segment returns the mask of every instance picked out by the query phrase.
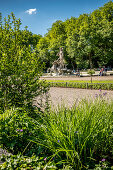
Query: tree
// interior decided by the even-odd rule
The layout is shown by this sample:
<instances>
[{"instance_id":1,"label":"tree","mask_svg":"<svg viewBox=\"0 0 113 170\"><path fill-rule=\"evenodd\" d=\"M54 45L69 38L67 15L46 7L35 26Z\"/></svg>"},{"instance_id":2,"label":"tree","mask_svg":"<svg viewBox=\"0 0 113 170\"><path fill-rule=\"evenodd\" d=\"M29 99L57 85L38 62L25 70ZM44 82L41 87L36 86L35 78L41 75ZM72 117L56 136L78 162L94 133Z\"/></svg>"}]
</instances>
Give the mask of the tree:
<instances>
[{"instance_id":1,"label":"tree","mask_svg":"<svg viewBox=\"0 0 113 170\"><path fill-rule=\"evenodd\" d=\"M43 84L39 80L39 76L41 75L42 69L42 63L40 62L40 58L39 58L34 50L31 50L31 46L29 45L23 45L22 41L23 37L21 35L20 27L21 23L20 19L16 19L13 13L10 13L12 14L8 16L8 19L5 18L3 24L1 18L0 23L0 73L0 104L1 110L7 109L11 106L21 107L24 106L32 106L32 102L33 98L41 93L42 93L47 90L46 89Z\"/></svg>"},{"instance_id":2,"label":"tree","mask_svg":"<svg viewBox=\"0 0 113 170\"><path fill-rule=\"evenodd\" d=\"M47 38L49 43L48 45L48 49L50 56L51 62L52 62L56 59L58 58L57 53L59 52L59 48L62 47L66 48L65 47L65 38L66 40L65 26L63 22L59 20L58 20L54 23L53 24L51 29L49 29L49 30L47 34L46 33L46 38Z\"/></svg>"},{"instance_id":3,"label":"tree","mask_svg":"<svg viewBox=\"0 0 113 170\"><path fill-rule=\"evenodd\" d=\"M67 58L66 58L68 62L70 61L71 66L74 70L77 65L78 59L79 58L78 55L77 47L78 41L79 36L77 26L77 19L73 17L71 17L71 19L66 20L65 23L66 37L67 37L65 41L66 41L66 48L67 54Z\"/></svg>"},{"instance_id":4,"label":"tree","mask_svg":"<svg viewBox=\"0 0 113 170\"><path fill-rule=\"evenodd\" d=\"M111 0L102 7L94 11L90 14L83 14L78 17L79 18L72 17L63 22L61 21L56 21L49 30L45 37L48 39L48 49L50 53L50 58L53 62L56 58L56 54L58 53L59 47L64 47L65 54L64 55L67 62L71 64L69 65L73 68L77 67L82 68L90 68L102 66L104 65L107 66L111 65L113 68L113 44L112 46L113 38L113 2Z\"/></svg>"},{"instance_id":5,"label":"tree","mask_svg":"<svg viewBox=\"0 0 113 170\"><path fill-rule=\"evenodd\" d=\"M90 69L89 71L88 69L88 73L91 77L91 84L92 82L92 76L95 72L95 71Z\"/></svg>"},{"instance_id":6,"label":"tree","mask_svg":"<svg viewBox=\"0 0 113 170\"><path fill-rule=\"evenodd\" d=\"M113 35L113 2L110 1L102 7L97 10L96 10L91 14L92 24L92 28L94 24L94 26L96 31L95 36L95 55L97 56L96 60L98 61L99 66L108 65L109 67L109 64L113 66L113 56L112 58L113 52L113 45L112 47L113 37L112 39Z\"/></svg>"},{"instance_id":7,"label":"tree","mask_svg":"<svg viewBox=\"0 0 113 170\"><path fill-rule=\"evenodd\" d=\"M46 37L42 37L42 39L41 37L36 47L36 51L42 62L43 63L45 64L45 68L49 67L50 65L50 53L48 49L49 43L48 39Z\"/></svg>"}]
</instances>

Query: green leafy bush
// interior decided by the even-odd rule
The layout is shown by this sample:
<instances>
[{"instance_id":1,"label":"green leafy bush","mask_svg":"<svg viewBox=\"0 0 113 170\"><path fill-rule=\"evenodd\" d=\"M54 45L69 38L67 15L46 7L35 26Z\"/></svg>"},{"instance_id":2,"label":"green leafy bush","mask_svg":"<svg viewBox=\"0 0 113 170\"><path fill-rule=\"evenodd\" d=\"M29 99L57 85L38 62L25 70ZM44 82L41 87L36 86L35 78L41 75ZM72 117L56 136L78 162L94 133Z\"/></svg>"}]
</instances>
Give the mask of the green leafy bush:
<instances>
[{"instance_id":1,"label":"green leafy bush","mask_svg":"<svg viewBox=\"0 0 113 170\"><path fill-rule=\"evenodd\" d=\"M1 170L12 169L20 170L21 169L25 169L29 170L27 169L34 170L43 170L44 166L46 166L46 169L52 170L56 169L56 166L50 162L49 165L45 165L46 162L43 157L39 158L38 157L34 155L31 157L24 156L20 154L21 155L17 155L5 156L3 155L1 158L2 161L6 161L1 165L0 166Z\"/></svg>"},{"instance_id":2,"label":"green leafy bush","mask_svg":"<svg viewBox=\"0 0 113 170\"><path fill-rule=\"evenodd\" d=\"M87 73L91 76L96 72L92 69L90 69L90 71L89 69Z\"/></svg>"},{"instance_id":3,"label":"green leafy bush","mask_svg":"<svg viewBox=\"0 0 113 170\"><path fill-rule=\"evenodd\" d=\"M14 154L23 153L28 155L32 155L32 153L36 153L38 156L42 150L40 146L38 146L38 147L31 142L29 141L34 138L35 134L37 134L38 133L40 137L42 136L39 131L39 130L36 125L37 125L37 121L34 119L30 117L29 118L29 113L25 111L25 110L21 108L18 108L16 109L7 110L4 112L5 113L0 115L0 127L1 141L2 147L7 148L10 152ZM37 114L37 118L38 120L38 116Z\"/></svg>"},{"instance_id":4,"label":"green leafy bush","mask_svg":"<svg viewBox=\"0 0 113 170\"><path fill-rule=\"evenodd\" d=\"M21 23L20 19L16 19L13 13L7 17L9 18L7 19L5 18L3 23L1 19L0 22L0 111L2 112L12 106L21 107L25 106L29 108L29 110L32 106L32 101L34 97L46 92L47 90L46 86L47 87L45 82L39 80L44 65L41 60L37 55L36 51L32 49L30 44L28 45L21 43L22 39L22 32L20 31L20 27Z\"/></svg>"}]
</instances>

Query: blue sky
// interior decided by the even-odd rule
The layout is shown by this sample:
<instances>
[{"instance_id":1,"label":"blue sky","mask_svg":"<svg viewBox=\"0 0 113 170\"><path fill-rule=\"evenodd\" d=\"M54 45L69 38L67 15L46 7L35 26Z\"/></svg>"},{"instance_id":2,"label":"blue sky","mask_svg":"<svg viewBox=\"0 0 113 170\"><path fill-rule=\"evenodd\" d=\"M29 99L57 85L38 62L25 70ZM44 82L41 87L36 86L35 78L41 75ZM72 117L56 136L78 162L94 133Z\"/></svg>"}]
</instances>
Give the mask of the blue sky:
<instances>
[{"instance_id":1,"label":"blue sky","mask_svg":"<svg viewBox=\"0 0 113 170\"><path fill-rule=\"evenodd\" d=\"M31 32L35 34L39 34L43 35L47 33L47 29L51 28L52 24L57 20L61 20L64 21L72 16L75 17L79 17L80 14L86 13L90 13L102 6L106 3L110 1L108 0L0 0L0 12L1 12L3 17L5 17L11 13L12 12L15 14L16 18L20 18L22 22L22 28L23 30L25 26L28 26L28 28Z\"/></svg>"}]
</instances>

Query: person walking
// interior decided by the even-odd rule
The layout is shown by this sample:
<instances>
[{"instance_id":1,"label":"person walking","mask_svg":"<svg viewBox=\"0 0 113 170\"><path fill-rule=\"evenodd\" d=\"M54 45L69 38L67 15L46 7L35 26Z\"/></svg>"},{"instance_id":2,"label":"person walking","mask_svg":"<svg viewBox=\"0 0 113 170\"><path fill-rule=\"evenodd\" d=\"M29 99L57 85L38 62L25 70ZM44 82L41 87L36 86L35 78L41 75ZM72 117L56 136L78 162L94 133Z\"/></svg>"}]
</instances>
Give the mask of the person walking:
<instances>
[{"instance_id":1,"label":"person walking","mask_svg":"<svg viewBox=\"0 0 113 170\"><path fill-rule=\"evenodd\" d=\"M101 74L103 77L104 68L102 68L101 70Z\"/></svg>"},{"instance_id":2,"label":"person walking","mask_svg":"<svg viewBox=\"0 0 113 170\"><path fill-rule=\"evenodd\" d=\"M99 75L102 76L102 69L100 69L100 71Z\"/></svg>"}]
</instances>

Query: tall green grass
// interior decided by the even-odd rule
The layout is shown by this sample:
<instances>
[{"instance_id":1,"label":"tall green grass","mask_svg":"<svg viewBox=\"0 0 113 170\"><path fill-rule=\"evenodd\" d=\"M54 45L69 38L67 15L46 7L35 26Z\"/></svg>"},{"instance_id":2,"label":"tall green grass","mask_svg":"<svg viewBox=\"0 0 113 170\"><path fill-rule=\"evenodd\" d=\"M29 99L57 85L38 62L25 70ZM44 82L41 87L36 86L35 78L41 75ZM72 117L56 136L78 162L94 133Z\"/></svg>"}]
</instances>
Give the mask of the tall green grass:
<instances>
[{"instance_id":1,"label":"tall green grass","mask_svg":"<svg viewBox=\"0 0 113 170\"><path fill-rule=\"evenodd\" d=\"M112 159L113 133L112 134L113 126L112 124L113 120L113 102L107 102L102 97L102 100L99 96L96 100L92 101L88 101L84 100L80 103L78 105L74 105L72 109L62 107L57 110L51 111L43 116L43 123L40 127L41 132L44 136L43 140L38 138L38 142L35 138L35 142L39 143L45 147L51 155L49 154L45 155L47 156L48 163L54 159L54 160L59 167L63 164L68 165L75 169L83 169L94 168L95 164L102 160L104 158L110 163Z\"/></svg>"}]
</instances>

